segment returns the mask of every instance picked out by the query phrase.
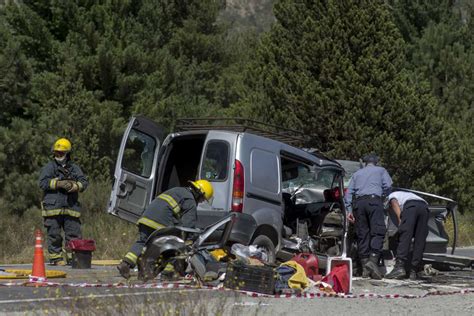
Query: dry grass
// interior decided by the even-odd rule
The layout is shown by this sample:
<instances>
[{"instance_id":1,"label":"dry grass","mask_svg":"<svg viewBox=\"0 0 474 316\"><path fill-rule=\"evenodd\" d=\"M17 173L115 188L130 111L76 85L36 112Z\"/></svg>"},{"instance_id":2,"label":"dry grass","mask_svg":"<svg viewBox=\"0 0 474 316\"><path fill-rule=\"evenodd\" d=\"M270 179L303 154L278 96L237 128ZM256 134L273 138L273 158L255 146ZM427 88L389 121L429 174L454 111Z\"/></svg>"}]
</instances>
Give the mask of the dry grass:
<instances>
[{"instance_id":1,"label":"dry grass","mask_svg":"<svg viewBox=\"0 0 474 316\"><path fill-rule=\"evenodd\" d=\"M87 191L80 197L83 207L83 213L81 218L83 238L88 239L93 239L96 241L97 249L93 254L93 259L120 259L128 250L137 237L137 229L135 225L126 222L116 217L107 214L106 209L110 194L111 188L110 184L99 183L91 184ZM31 263L34 252L34 231L39 228L45 233L40 208L31 208L24 213L23 216L11 215L5 209L0 209L0 213L8 215L3 215L0 224L0 263ZM44 242L45 254L47 253L46 248L46 242Z\"/></svg>"},{"instance_id":2,"label":"dry grass","mask_svg":"<svg viewBox=\"0 0 474 316\"><path fill-rule=\"evenodd\" d=\"M463 215L457 213L458 231L458 235L457 246L474 246L474 213L466 213ZM448 218L446 225L446 229L450 237L453 236L453 230L454 230L452 218Z\"/></svg>"}]
</instances>

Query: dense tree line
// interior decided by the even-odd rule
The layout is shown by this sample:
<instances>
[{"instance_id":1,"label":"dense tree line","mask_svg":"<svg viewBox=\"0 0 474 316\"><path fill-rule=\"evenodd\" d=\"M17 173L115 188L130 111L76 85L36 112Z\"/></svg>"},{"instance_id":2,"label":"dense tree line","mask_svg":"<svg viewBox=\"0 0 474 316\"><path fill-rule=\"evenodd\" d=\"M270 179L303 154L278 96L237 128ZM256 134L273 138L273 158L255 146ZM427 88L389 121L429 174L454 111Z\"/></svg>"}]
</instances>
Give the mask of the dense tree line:
<instances>
[{"instance_id":1,"label":"dense tree line","mask_svg":"<svg viewBox=\"0 0 474 316\"><path fill-rule=\"evenodd\" d=\"M121 134L130 115L140 113L149 116L171 131L178 117L224 115L258 117L268 122L300 130L313 137L307 145L316 147L333 157L356 159L368 151L378 152L398 185L444 194L458 200L465 211L474 208L474 188L471 177L474 173L474 139L473 135L474 69L473 7L466 1L353 0L295 1L285 0L275 1L273 12L276 19L269 31L260 34L235 32L220 14L225 7L224 0L191 1L177 0L58 1L50 0L38 1L6 1L0 8L0 205L2 212L19 213L39 203L40 193L36 182L40 166L48 159L50 146L57 136L69 137L73 142L73 155L93 181L110 181Z\"/></svg>"}]
</instances>

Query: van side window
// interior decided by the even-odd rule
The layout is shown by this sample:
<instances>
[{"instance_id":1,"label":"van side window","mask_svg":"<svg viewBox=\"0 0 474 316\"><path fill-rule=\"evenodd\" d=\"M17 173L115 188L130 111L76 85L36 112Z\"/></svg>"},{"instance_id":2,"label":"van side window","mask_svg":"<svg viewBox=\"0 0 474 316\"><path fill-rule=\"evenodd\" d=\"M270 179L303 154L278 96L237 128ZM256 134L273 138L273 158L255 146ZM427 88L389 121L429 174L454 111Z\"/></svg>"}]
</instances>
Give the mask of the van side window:
<instances>
[{"instance_id":1,"label":"van side window","mask_svg":"<svg viewBox=\"0 0 474 316\"><path fill-rule=\"evenodd\" d=\"M201 172L201 178L212 181L223 181L227 179L228 168L229 152L229 143L222 141L211 141L207 144Z\"/></svg>"},{"instance_id":2,"label":"van side window","mask_svg":"<svg viewBox=\"0 0 474 316\"><path fill-rule=\"evenodd\" d=\"M282 188L286 191L290 191L294 190L299 186L308 185L314 182L314 172L311 172L310 168L308 165L288 159L282 157L281 161L282 163Z\"/></svg>"},{"instance_id":3,"label":"van side window","mask_svg":"<svg viewBox=\"0 0 474 316\"><path fill-rule=\"evenodd\" d=\"M282 157L282 190L284 194L295 195L296 199L296 204L323 202L325 199L324 194L324 190L333 188L339 185L340 176L338 171L334 169L322 169L315 166L309 166L303 163Z\"/></svg>"},{"instance_id":4,"label":"van side window","mask_svg":"<svg viewBox=\"0 0 474 316\"><path fill-rule=\"evenodd\" d=\"M132 129L130 132L126 143L121 167L123 169L146 178L150 177L153 164L154 153L156 145L155 139L139 131Z\"/></svg>"}]
</instances>

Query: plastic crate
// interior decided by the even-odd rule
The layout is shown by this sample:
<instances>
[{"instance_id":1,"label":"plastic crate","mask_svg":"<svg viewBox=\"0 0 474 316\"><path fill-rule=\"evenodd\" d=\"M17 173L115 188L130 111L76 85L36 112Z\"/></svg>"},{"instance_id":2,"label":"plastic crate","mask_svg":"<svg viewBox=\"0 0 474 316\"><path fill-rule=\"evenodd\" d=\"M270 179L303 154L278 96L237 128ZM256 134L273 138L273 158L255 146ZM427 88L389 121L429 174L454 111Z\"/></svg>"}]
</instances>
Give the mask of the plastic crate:
<instances>
[{"instance_id":1,"label":"plastic crate","mask_svg":"<svg viewBox=\"0 0 474 316\"><path fill-rule=\"evenodd\" d=\"M225 280L224 281L224 287L232 289L262 293L267 294L274 294L275 290L276 275L274 270L272 267L264 266L254 266L238 263L229 263L227 267Z\"/></svg>"}]
</instances>

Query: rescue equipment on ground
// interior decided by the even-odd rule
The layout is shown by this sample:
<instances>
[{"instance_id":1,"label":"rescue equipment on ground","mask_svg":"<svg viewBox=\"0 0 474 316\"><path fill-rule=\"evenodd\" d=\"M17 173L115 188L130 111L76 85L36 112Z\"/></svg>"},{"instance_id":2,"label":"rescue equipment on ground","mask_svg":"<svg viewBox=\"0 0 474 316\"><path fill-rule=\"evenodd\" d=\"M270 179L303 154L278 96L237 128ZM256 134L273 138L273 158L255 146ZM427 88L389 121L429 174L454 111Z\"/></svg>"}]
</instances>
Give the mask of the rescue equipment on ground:
<instances>
[{"instance_id":1,"label":"rescue equipment on ground","mask_svg":"<svg viewBox=\"0 0 474 316\"><path fill-rule=\"evenodd\" d=\"M332 268L321 281L321 282L329 284L336 293L342 293L346 294L351 292L352 280L351 276L349 274L349 266L346 264L340 264L332 267Z\"/></svg>"},{"instance_id":2,"label":"rescue equipment on ground","mask_svg":"<svg viewBox=\"0 0 474 316\"><path fill-rule=\"evenodd\" d=\"M304 268L299 264L295 261L291 260L281 264L281 266L291 267L294 271L294 273L290 276L288 280L287 280L289 288L294 289L304 289L309 286L308 285L309 283Z\"/></svg>"},{"instance_id":3,"label":"rescue equipment on ground","mask_svg":"<svg viewBox=\"0 0 474 316\"><path fill-rule=\"evenodd\" d=\"M274 294L276 278L275 272L273 268L268 266L253 266L241 263L237 261L228 264L224 281L224 287L237 290L245 291L249 291L268 294Z\"/></svg>"},{"instance_id":4,"label":"rescue equipment on ground","mask_svg":"<svg viewBox=\"0 0 474 316\"><path fill-rule=\"evenodd\" d=\"M96 250L95 241L90 239L77 239L69 241L67 248L68 250L72 251L72 269L90 269L92 260L92 252Z\"/></svg>"},{"instance_id":5,"label":"rescue equipment on ground","mask_svg":"<svg viewBox=\"0 0 474 316\"><path fill-rule=\"evenodd\" d=\"M316 281L320 278L317 277L319 273L319 267L318 258L314 254L308 253L299 253L294 256L291 260L296 262L302 266L306 274L306 276L314 281Z\"/></svg>"},{"instance_id":6,"label":"rescue equipment on ground","mask_svg":"<svg viewBox=\"0 0 474 316\"><path fill-rule=\"evenodd\" d=\"M347 267L346 271L348 283L349 283L347 289L348 292L343 292L346 293L351 293L352 291L352 259L345 256L344 252L341 257L329 257L328 260L327 266L328 266L326 275L329 275L334 268L343 265ZM346 280L346 277L344 277L344 280ZM337 273L341 273L343 272L339 272ZM344 288L346 288L345 285Z\"/></svg>"}]
</instances>

